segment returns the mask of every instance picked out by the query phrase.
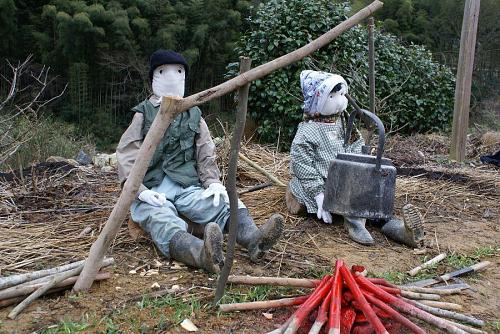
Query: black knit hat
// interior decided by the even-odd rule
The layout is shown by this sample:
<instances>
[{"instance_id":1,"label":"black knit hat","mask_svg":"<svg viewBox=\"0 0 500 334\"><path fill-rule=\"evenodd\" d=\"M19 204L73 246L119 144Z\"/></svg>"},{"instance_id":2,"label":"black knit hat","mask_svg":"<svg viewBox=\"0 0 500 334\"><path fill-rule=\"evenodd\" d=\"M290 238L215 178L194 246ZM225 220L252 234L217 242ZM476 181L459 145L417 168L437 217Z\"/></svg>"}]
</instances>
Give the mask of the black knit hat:
<instances>
[{"instance_id":1,"label":"black knit hat","mask_svg":"<svg viewBox=\"0 0 500 334\"><path fill-rule=\"evenodd\" d=\"M150 67L149 74L150 80L152 83L154 70L158 67L165 64L182 64L185 69L185 74L187 78L189 68L187 63L183 56L171 50L167 50L159 49L152 54L150 58Z\"/></svg>"}]
</instances>

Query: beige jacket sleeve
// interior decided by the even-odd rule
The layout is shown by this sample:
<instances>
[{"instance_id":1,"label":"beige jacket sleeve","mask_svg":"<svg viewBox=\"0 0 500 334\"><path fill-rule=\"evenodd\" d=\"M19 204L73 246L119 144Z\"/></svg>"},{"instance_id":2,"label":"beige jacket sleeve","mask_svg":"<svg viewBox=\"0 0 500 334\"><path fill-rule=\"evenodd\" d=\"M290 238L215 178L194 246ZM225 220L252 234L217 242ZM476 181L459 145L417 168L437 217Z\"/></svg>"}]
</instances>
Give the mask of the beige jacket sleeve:
<instances>
[{"instance_id":1,"label":"beige jacket sleeve","mask_svg":"<svg viewBox=\"0 0 500 334\"><path fill-rule=\"evenodd\" d=\"M215 146L206 123L202 117L200 120L199 133L196 137L196 155L199 178L204 188L208 188L209 185L213 183L221 183L220 178L220 172L217 165L216 160Z\"/></svg>"},{"instance_id":2,"label":"beige jacket sleeve","mask_svg":"<svg viewBox=\"0 0 500 334\"><path fill-rule=\"evenodd\" d=\"M143 140L142 134L143 114L136 112L129 126L122 136L116 150L118 173L120 183L122 187L129 175ZM135 198L137 198L140 193L148 188L141 184Z\"/></svg>"}]
</instances>

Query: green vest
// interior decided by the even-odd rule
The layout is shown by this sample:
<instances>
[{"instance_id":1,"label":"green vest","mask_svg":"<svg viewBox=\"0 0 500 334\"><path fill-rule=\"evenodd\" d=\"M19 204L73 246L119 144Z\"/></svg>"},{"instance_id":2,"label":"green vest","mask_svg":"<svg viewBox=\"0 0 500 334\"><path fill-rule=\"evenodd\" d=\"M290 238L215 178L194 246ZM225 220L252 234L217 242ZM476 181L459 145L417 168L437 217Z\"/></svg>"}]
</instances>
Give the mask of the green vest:
<instances>
[{"instance_id":1,"label":"green vest","mask_svg":"<svg viewBox=\"0 0 500 334\"><path fill-rule=\"evenodd\" d=\"M199 125L201 117L201 111L198 107L194 107L181 113L173 120L164 135L155 151L143 181L144 185L149 188L159 185L162 181L165 174L169 176L172 180L180 184L184 187L200 184L196 164L195 136L199 131ZM155 107L148 99L131 109L143 114L144 118L142 131L143 137L147 134L160 107Z\"/></svg>"}]
</instances>

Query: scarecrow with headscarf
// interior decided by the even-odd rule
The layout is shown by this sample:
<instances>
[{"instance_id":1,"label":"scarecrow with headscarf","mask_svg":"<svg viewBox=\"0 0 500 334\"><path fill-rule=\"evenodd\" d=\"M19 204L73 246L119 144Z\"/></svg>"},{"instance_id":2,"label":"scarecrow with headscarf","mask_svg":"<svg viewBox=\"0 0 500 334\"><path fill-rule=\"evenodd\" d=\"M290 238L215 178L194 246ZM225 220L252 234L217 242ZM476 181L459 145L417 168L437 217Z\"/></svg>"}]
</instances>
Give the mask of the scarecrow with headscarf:
<instances>
[{"instance_id":1,"label":"scarecrow with headscarf","mask_svg":"<svg viewBox=\"0 0 500 334\"><path fill-rule=\"evenodd\" d=\"M220 172L216 163L215 146L206 123L198 107L194 107L179 114L171 123L160 142L149 165L136 199L130 207L131 219L150 235L156 246L163 255L194 267L201 268L211 272L218 272L223 264L224 257L222 251L222 233L226 231L230 214L227 193L220 180ZM173 51L159 50L151 55L149 77L152 84L153 95L131 109L135 113L130 125L121 138L117 148L118 170L121 183L125 182L136 159L140 147L158 111L163 96L184 96L185 80L189 68L183 56ZM238 200L238 228L236 242L248 250L251 261L258 261L278 240L282 233L284 221L282 215L272 215L266 223L259 228L255 224L247 208L242 202ZM188 225L185 218L203 231L203 240L187 232Z\"/></svg>"},{"instance_id":2,"label":"scarecrow with headscarf","mask_svg":"<svg viewBox=\"0 0 500 334\"><path fill-rule=\"evenodd\" d=\"M305 70L300 73L300 81L304 99L303 109L304 115L291 146L291 156L290 169L292 177L286 193L286 202L288 210L293 214L305 213L316 214L317 218L328 224L332 223L332 214L323 208L325 181L327 177L330 164L338 153L351 153L360 154L364 141L359 130L353 131L348 143L344 145L348 116L347 111L348 101L346 95L348 91L348 84L342 76L320 71ZM389 220L382 228L382 232L393 240L414 247L419 246L423 240L422 219L415 219L418 214L413 206L408 206L403 210L408 218L403 222L394 218ZM350 216L344 216L344 226L351 239L361 244L368 245L374 244L374 240L365 226L367 218Z\"/></svg>"}]
</instances>

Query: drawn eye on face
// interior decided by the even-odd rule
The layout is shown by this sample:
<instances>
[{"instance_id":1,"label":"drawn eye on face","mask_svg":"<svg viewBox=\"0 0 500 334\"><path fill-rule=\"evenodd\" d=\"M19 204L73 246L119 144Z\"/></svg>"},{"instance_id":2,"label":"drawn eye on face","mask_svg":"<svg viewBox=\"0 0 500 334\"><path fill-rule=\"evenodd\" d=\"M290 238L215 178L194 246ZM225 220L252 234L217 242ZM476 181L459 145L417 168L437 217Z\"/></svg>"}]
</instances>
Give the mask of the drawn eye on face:
<instances>
[{"instance_id":1,"label":"drawn eye on face","mask_svg":"<svg viewBox=\"0 0 500 334\"><path fill-rule=\"evenodd\" d=\"M182 68L178 68L178 73L182 73L183 72Z\"/></svg>"},{"instance_id":2,"label":"drawn eye on face","mask_svg":"<svg viewBox=\"0 0 500 334\"><path fill-rule=\"evenodd\" d=\"M163 70L162 69L158 72L161 74L162 74Z\"/></svg>"}]
</instances>

